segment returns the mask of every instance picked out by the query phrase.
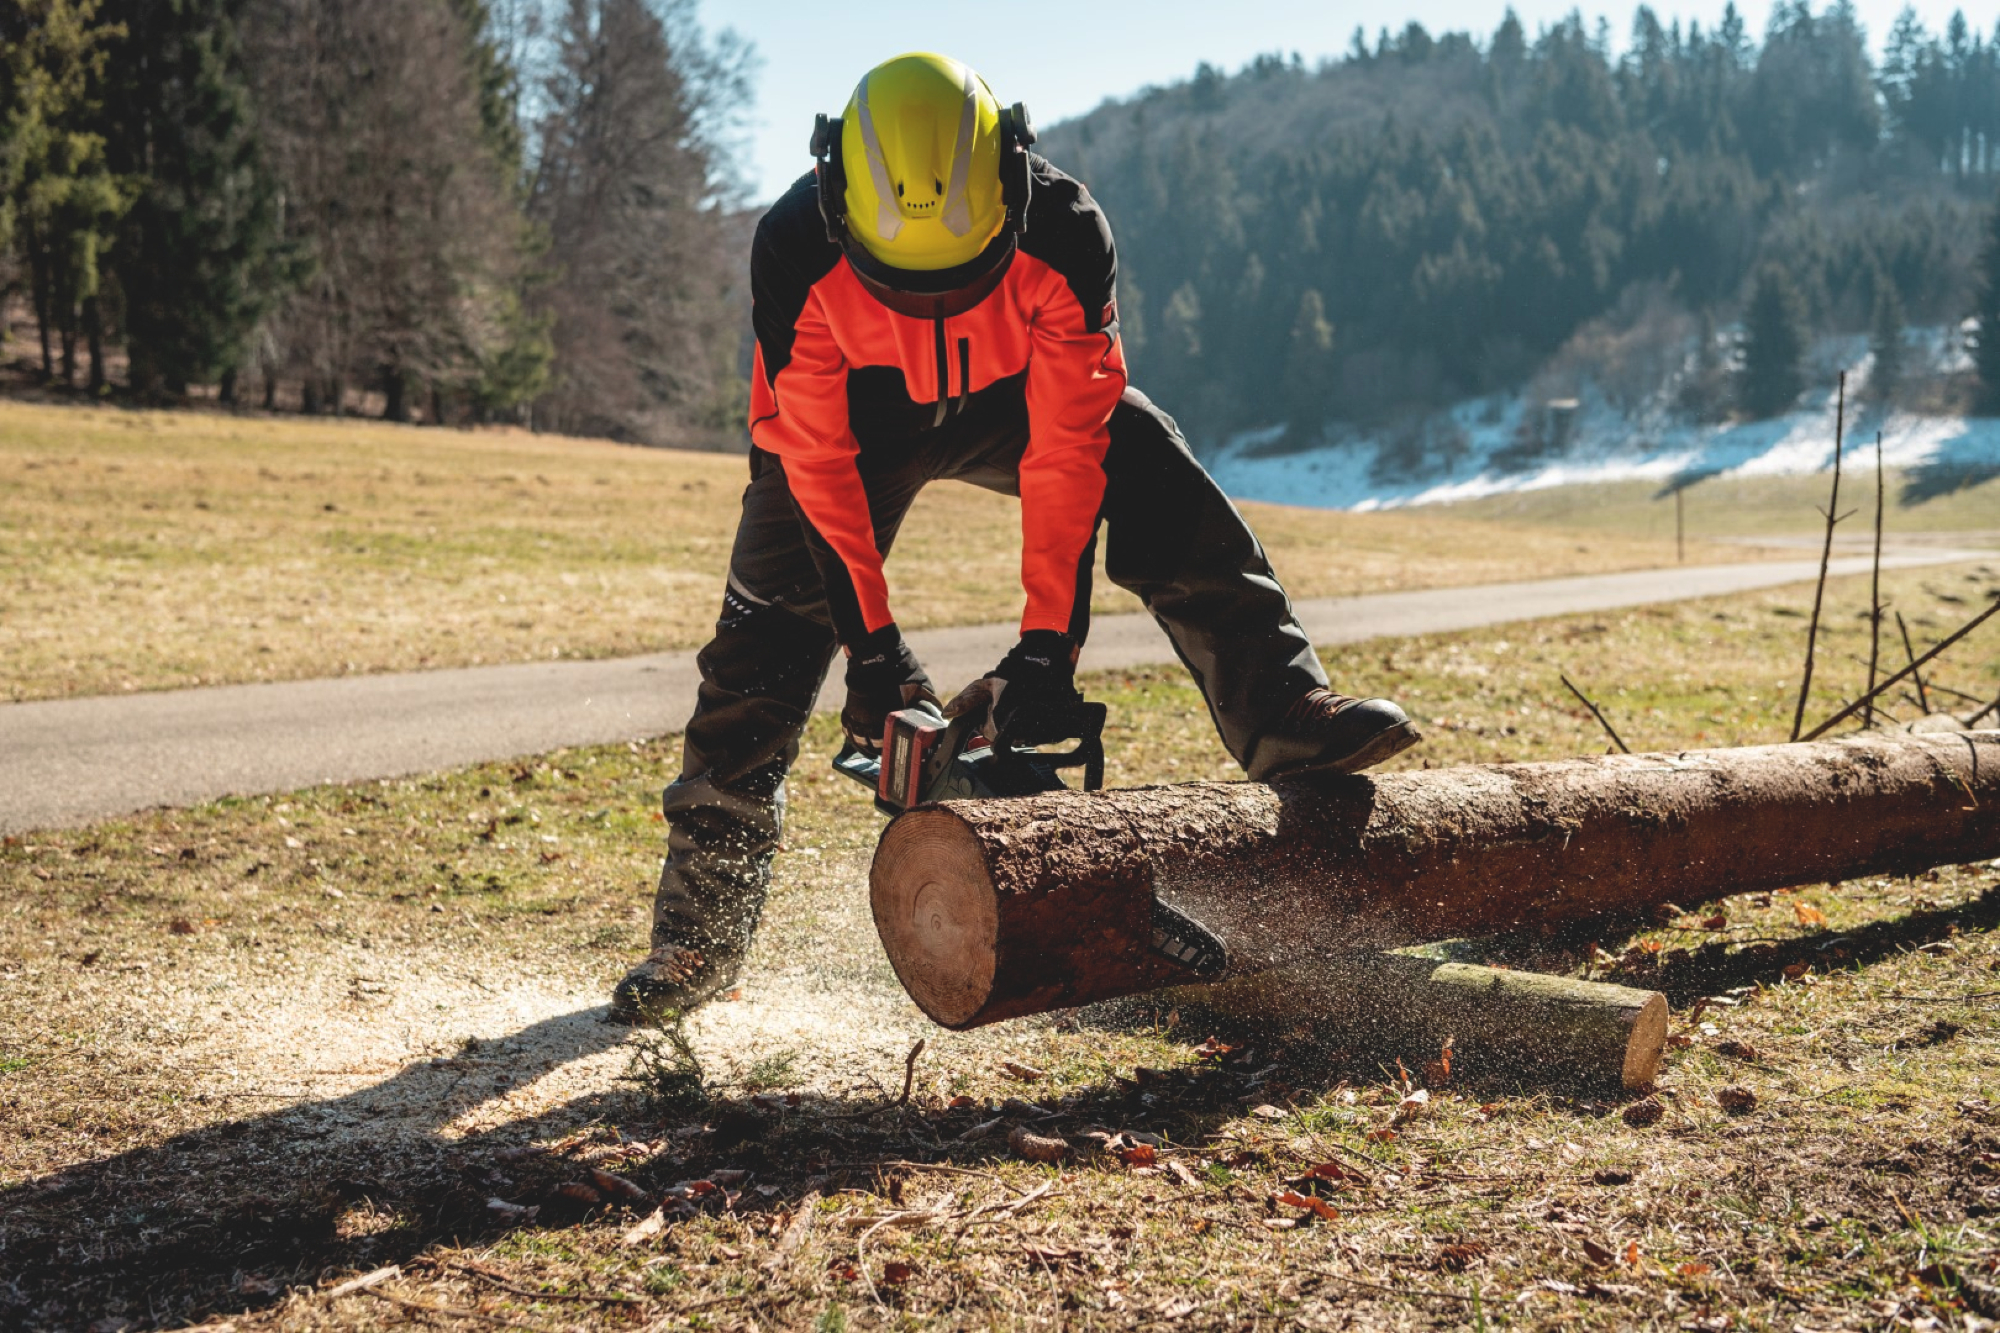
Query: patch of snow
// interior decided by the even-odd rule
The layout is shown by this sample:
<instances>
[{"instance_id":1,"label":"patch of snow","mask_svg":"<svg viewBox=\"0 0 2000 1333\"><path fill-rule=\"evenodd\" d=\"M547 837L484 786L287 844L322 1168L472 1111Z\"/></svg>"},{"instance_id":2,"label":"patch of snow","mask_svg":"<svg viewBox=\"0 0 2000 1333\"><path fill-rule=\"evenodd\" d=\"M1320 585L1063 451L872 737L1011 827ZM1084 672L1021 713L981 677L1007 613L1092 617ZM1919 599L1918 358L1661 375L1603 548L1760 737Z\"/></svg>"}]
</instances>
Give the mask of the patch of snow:
<instances>
[{"instance_id":1,"label":"patch of snow","mask_svg":"<svg viewBox=\"0 0 2000 1333\"><path fill-rule=\"evenodd\" d=\"M1548 448L1547 406L1529 390L1468 400L1424 419L1377 432L1330 424L1316 443L1287 449L1284 423L1236 433L1206 462L1217 481L1233 497L1287 504L1365 511L1577 484L1638 480L1664 484L1707 477L1809 474L1831 466L1837 401L1833 389L1813 391L1789 414L1769 420L1728 424L1703 423L1667 405L1667 391L1635 410L1621 410L1587 383L1578 395L1565 440ZM1885 465L1899 469L1964 470L1968 475L2000 473L2000 418L1921 416L1857 401L1851 392L1847 412L1847 449L1867 453L1880 431ZM1873 362L1863 338L1824 339L1812 356L1814 377L1824 383L1845 367L1850 387L1864 387ZM1957 330L1912 330L1912 354L1935 363L1963 355Z\"/></svg>"}]
</instances>

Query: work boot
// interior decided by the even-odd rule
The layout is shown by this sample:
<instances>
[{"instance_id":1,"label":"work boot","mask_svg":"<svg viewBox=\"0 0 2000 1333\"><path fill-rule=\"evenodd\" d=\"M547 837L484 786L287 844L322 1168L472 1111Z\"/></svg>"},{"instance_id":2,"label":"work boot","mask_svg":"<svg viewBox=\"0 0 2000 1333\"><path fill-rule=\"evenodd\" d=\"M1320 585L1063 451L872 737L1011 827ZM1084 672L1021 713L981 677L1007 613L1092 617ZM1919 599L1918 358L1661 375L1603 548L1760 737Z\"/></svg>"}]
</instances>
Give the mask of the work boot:
<instances>
[{"instance_id":1,"label":"work boot","mask_svg":"<svg viewBox=\"0 0 2000 1333\"><path fill-rule=\"evenodd\" d=\"M700 949L668 944L656 946L646 960L630 970L615 988L607 1021L634 1025L657 1019L670 1011L687 1013L730 985L737 976L742 960L740 953L721 949Z\"/></svg>"},{"instance_id":2,"label":"work boot","mask_svg":"<svg viewBox=\"0 0 2000 1333\"><path fill-rule=\"evenodd\" d=\"M1311 773L1355 773L1385 760L1421 741L1421 732L1396 703L1382 698L1357 699L1316 688L1301 696L1273 730L1291 747L1311 748L1314 757L1286 764L1270 776L1288 776Z\"/></svg>"}]
</instances>

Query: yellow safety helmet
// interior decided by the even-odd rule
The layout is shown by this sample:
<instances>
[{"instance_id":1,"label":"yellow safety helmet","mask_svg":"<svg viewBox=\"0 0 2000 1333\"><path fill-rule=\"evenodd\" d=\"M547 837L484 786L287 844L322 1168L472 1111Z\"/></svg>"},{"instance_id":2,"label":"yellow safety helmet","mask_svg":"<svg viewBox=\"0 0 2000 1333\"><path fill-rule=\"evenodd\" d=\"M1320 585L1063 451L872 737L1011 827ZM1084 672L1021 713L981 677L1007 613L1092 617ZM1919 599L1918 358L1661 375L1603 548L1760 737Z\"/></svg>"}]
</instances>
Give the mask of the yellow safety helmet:
<instances>
[{"instance_id":1,"label":"yellow safety helmet","mask_svg":"<svg viewBox=\"0 0 2000 1333\"><path fill-rule=\"evenodd\" d=\"M820 116L811 144L819 165L820 204L832 240L859 245L866 255L889 269L938 274L974 263L1005 230L1020 231L1025 218L1029 177L1026 149L1036 138L1024 107L1002 108L980 75L958 61L935 53L899 55L865 74L839 121Z\"/></svg>"}]
</instances>

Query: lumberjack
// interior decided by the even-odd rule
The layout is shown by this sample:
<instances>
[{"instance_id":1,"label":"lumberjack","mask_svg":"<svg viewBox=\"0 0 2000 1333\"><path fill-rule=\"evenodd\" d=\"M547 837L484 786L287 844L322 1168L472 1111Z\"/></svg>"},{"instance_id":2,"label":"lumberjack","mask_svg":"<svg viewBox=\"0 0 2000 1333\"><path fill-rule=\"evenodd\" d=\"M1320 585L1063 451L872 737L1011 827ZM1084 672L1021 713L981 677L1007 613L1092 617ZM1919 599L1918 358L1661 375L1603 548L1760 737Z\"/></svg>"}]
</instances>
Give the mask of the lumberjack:
<instances>
[{"instance_id":1,"label":"lumberjack","mask_svg":"<svg viewBox=\"0 0 2000 1333\"><path fill-rule=\"evenodd\" d=\"M793 185L760 221L751 255L754 334L750 473L715 637L699 656L704 683L686 732L682 775L663 794L670 843L655 902L650 955L615 988L614 1019L697 1005L733 980L759 917L783 819L785 777L835 647L846 651L844 729L852 745L873 752L891 713L938 697L891 614L882 564L909 505L926 482L950 478L1021 499L1025 603L1019 645L947 711L986 710L986 728L1030 745L1053 740L1079 702L1073 672L1086 632L1098 528L1105 528L1107 576L1138 595L1166 630L1205 696L1223 743L1253 778L1365 769L1415 743L1420 734L1394 702L1335 694L1256 537L1193 456L1173 420L1128 384L1118 329L1115 254L1106 218L1083 185L1029 150L1036 138L1024 107L1003 108L976 72L944 56L917 54L892 59L865 75L840 119L822 117L812 139L816 168Z\"/></svg>"}]
</instances>

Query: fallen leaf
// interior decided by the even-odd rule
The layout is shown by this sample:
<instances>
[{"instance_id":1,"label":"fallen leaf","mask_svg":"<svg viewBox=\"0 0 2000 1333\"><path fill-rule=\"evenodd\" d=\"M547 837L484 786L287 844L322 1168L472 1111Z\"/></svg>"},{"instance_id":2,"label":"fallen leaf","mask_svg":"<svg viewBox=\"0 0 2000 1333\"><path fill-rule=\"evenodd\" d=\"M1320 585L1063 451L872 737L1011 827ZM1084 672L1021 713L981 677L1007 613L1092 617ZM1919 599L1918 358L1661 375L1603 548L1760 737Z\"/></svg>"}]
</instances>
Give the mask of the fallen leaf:
<instances>
[{"instance_id":1,"label":"fallen leaf","mask_svg":"<svg viewBox=\"0 0 2000 1333\"><path fill-rule=\"evenodd\" d=\"M1693 1039L1686 1035L1677 1033L1669 1036L1666 1043L1670 1049L1687 1049L1693 1045Z\"/></svg>"},{"instance_id":2,"label":"fallen leaf","mask_svg":"<svg viewBox=\"0 0 2000 1333\"><path fill-rule=\"evenodd\" d=\"M1743 1115L1754 1111L1757 1105L1757 1097L1753 1090L1740 1086L1730 1086L1720 1089L1716 1094L1716 1100L1725 1112L1734 1115Z\"/></svg>"},{"instance_id":3,"label":"fallen leaf","mask_svg":"<svg viewBox=\"0 0 2000 1333\"><path fill-rule=\"evenodd\" d=\"M827 1270L830 1276L842 1281L852 1282L859 1280L860 1274L853 1264L839 1258L835 1258L829 1262Z\"/></svg>"},{"instance_id":4,"label":"fallen leaf","mask_svg":"<svg viewBox=\"0 0 2000 1333\"><path fill-rule=\"evenodd\" d=\"M1128 1166L1151 1166L1155 1164L1157 1156L1157 1149L1150 1145L1142 1143L1118 1150L1121 1160Z\"/></svg>"},{"instance_id":5,"label":"fallen leaf","mask_svg":"<svg viewBox=\"0 0 2000 1333\"><path fill-rule=\"evenodd\" d=\"M651 1213L624 1233L622 1237L622 1244L629 1246L637 1245L650 1238L662 1233L665 1223L664 1212L656 1207Z\"/></svg>"},{"instance_id":6,"label":"fallen leaf","mask_svg":"<svg viewBox=\"0 0 2000 1333\"><path fill-rule=\"evenodd\" d=\"M1024 1126L1017 1125L1009 1134L1007 1141L1010 1148L1026 1160L1042 1162L1053 1162L1063 1159L1070 1150L1070 1145L1062 1137L1050 1137L1034 1134Z\"/></svg>"},{"instance_id":7,"label":"fallen leaf","mask_svg":"<svg viewBox=\"0 0 2000 1333\"><path fill-rule=\"evenodd\" d=\"M1595 1183L1602 1186L1619 1186L1627 1184L1632 1180L1632 1173L1627 1170L1612 1168L1602 1168L1594 1172L1592 1179Z\"/></svg>"},{"instance_id":8,"label":"fallen leaf","mask_svg":"<svg viewBox=\"0 0 2000 1333\"><path fill-rule=\"evenodd\" d=\"M1448 1271L1461 1271L1486 1254L1487 1247L1476 1242L1458 1242L1441 1246L1434 1262L1434 1267Z\"/></svg>"},{"instance_id":9,"label":"fallen leaf","mask_svg":"<svg viewBox=\"0 0 2000 1333\"><path fill-rule=\"evenodd\" d=\"M1581 1289L1569 1283L1554 1279L1544 1279L1535 1284L1539 1288L1560 1294L1571 1295L1581 1294Z\"/></svg>"},{"instance_id":10,"label":"fallen leaf","mask_svg":"<svg viewBox=\"0 0 2000 1333\"><path fill-rule=\"evenodd\" d=\"M1334 1221L1340 1219L1340 1213L1325 1201L1314 1196L1302 1194L1290 1189L1273 1196L1276 1203L1303 1210L1312 1215L1326 1221Z\"/></svg>"},{"instance_id":11,"label":"fallen leaf","mask_svg":"<svg viewBox=\"0 0 2000 1333\"><path fill-rule=\"evenodd\" d=\"M1680 1265L1674 1270L1678 1275L1684 1277L1698 1277L1707 1275L1713 1271L1712 1265L1702 1261L1690 1261Z\"/></svg>"},{"instance_id":12,"label":"fallen leaf","mask_svg":"<svg viewBox=\"0 0 2000 1333\"><path fill-rule=\"evenodd\" d=\"M1026 1082L1038 1081L1046 1076L1046 1071L1017 1061L1008 1060L1001 1063L1001 1070L1011 1077Z\"/></svg>"},{"instance_id":13,"label":"fallen leaf","mask_svg":"<svg viewBox=\"0 0 2000 1333\"><path fill-rule=\"evenodd\" d=\"M1705 929L1713 931L1720 931L1728 928L1728 919L1725 913L1717 912L1712 915L1703 919L1700 924Z\"/></svg>"},{"instance_id":14,"label":"fallen leaf","mask_svg":"<svg viewBox=\"0 0 2000 1333\"><path fill-rule=\"evenodd\" d=\"M908 1282L918 1271L912 1264L899 1261L890 1261L883 1266L882 1281L885 1285L898 1286Z\"/></svg>"},{"instance_id":15,"label":"fallen leaf","mask_svg":"<svg viewBox=\"0 0 2000 1333\"><path fill-rule=\"evenodd\" d=\"M1188 1187L1196 1187L1199 1183L1199 1179L1192 1170L1184 1163L1177 1159L1169 1159L1166 1163L1166 1170L1181 1184Z\"/></svg>"},{"instance_id":16,"label":"fallen leaf","mask_svg":"<svg viewBox=\"0 0 2000 1333\"><path fill-rule=\"evenodd\" d=\"M1428 1105L1430 1098L1428 1090L1419 1089L1410 1093L1402 1099L1392 1119L1392 1124L1401 1125L1422 1115Z\"/></svg>"},{"instance_id":17,"label":"fallen leaf","mask_svg":"<svg viewBox=\"0 0 2000 1333\"><path fill-rule=\"evenodd\" d=\"M192 935L197 933L197 928L192 921L186 918L175 918L170 924L170 933L177 935Z\"/></svg>"},{"instance_id":18,"label":"fallen leaf","mask_svg":"<svg viewBox=\"0 0 2000 1333\"><path fill-rule=\"evenodd\" d=\"M1608 1265L1615 1262L1615 1256L1612 1251L1601 1244L1586 1237L1582 1239L1581 1245L1585 1254L1591 1261L1603 1265Z\"/></svg>"},{"instance_id":19,"label":"fallen leaf","mask_svg":"<svg viewBox=\"0 0 2000 1333\"><path fill-rule=\"evenodd\" d=\"M613 1173L593 1168L590 1173L594 1186L605 1195L633 1202L651 1202L651 1196L633 1181Z\"/></svg>"},{"instance_id":20,"label":"fallen leaf","mask_svg":"<svg viewBox=\"0 0 2000 1333\"><path fill-rule=\"evenodd\" d=\"M947 1109L958 1109L975 1106L979 1104L973 1097L962 1095L958 1095L951 1098L947 1105Z\"/></svg>"},{"instance_id":21,"label":"fallen leaf","mask_svg":"<svg viewBox=\"0 0 2000 1333\"><path fill-rule=\"evenodd\" d=\"M1286 1112L1275 1106L1268 1104L1263 1104L1252 1108L1249 1113L1254 1116L1269 1120L1280 1120L1285 1118Z\"/></svg>"},{"instance_id":22,"label":"fallen leaf","mask_svg":"<svg viewBox=\"0 0 2000 1333\"><path fill-rule=\"evenodd\" d=\"M1637 1265L1641 1252L1637 1241L1633 1240L1628 1243L1623 1255L1623 1261L1626 1266L1633 1267Z\"/></svg>"},{"instance_id":23,"label":"fallen leaf","mask_svg":"<svg viewBox=\"0 0 2000 1333\"><path fill-rule=\"evenodd\" d=\"M1295 1229L1299 1224L1298 1219L1287 1217L1267 1217L1261 1220L1261 1225L1268 1229L1277 1230Z\"/></svg>"},{"instance_id":24,"label":"fallen leaf","mask_svg":"<svg viewBox=\"0 0 2000 1333\"><path fill-rule=\"evenodd\" d=\"M748 1173L745 1169L726 1168L712 1171L707 1178L716 1185L725 1188L741 1184L748 1177Z\"/></svg>"},{"instance_id":25,"label":"fallen leaf","mask_svg":"<svg viewBox=\"0 0 2000 1333\"><path fill-rule=\"evenodd\" d=\"M590 1185L580 1182L567 1182L556 1187L555 1194L574 1201L591 1205L603 1203L602 1195Z\"/></svg>"},{"instance_id":26,"label":"fallen leaf","mask_svg":"<svg viewBox=\"0 0 2000 1333\"><path fill-rule=\"evenodd\" d=\"M1386 1143L1395 1141L1398 1136L1394 1129L1379 1129L1367 1132L1365 1136L1369 1141Z\"/></svg>"},{"instance_id":27,"label":"fallen leaf","mask_svg":"<svg viewBox=\"0 0 2000 1333\"><path fill-rule=\"evenodd\" d=\"M1075 1249L1057 1249L1030 1245L1024 1247L1023 1254L1031 1263L1055 1267L1067 1263L1078 1262L1084 1258L1083 1252Z\"/></svg>"},{"instance_id":28,"label":"fallen leaf","mask_svg":"<svg viewBox=\"0 0 2000 1333\"><path fill-rule=\"evenodd\" d=\"M1212 1035L1202 1044L1194 1048L1193 1053L1198 1059L1211 1060L1219 1060L1233 1052L1235 1047L1221 1042Z\"/></svg>"},{"instance_id":29,"label":"fallen leaf","mask_svg":"<svg viewBox=\"0 0 2000 1333\"><path fill-rule=\"evenodd\" d=\"M1784 965L1783 974L1787 979L1797 980L1807 975L1809 969L1806 964L1797 962Z\"/></svg>"},{"instance_id":30,"label":"fallen leaf","mask_svg":"<svg viewBox=\"0 0 2000 1333\"><path fill-rule=\"evenodd\" d=\"M1828 919L1820 909L1800 901L1794 901L1793 908L1798 925L1822 928L1828 926Z\"/></svg>"},{"instance_id":31,"label":"fallen leaf","mask_svg":"<svg viewBox=\"0 0 2000 1333\"><path fill-rule=\"evenodd\" d=\"M1740 1060L1753 1062L1759 1060L1759 1051L1752 1045L1738 1040L1727 1040L1717 1043L1714 1048L1718 1054Z\"/></svg>"}]
</instances>

